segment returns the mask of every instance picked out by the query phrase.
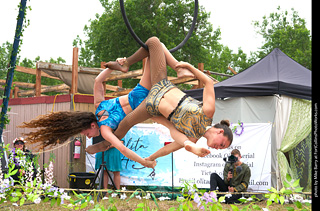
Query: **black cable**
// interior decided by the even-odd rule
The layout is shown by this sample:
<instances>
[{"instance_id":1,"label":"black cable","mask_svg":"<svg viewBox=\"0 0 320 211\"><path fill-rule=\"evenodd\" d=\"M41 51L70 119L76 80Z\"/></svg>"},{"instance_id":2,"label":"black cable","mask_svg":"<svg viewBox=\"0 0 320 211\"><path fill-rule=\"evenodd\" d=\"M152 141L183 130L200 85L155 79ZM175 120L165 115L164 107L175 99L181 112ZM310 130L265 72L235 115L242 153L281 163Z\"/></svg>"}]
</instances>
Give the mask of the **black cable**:
<instances>
[{"instance_id":1,"label":"black cable","mask_svg":"<svg viewBox=\"0 0 320 211\"><path fill-rule=\"evenodd\" d=\"M141 40L135 33L132 28L129 21L128 20L125 10L123 0L119 0L120 4L121 12L125 23L130 33L136 41L139 44L144 48L147 50L148 50L148 46L143 42ZM195 0L195 6L191 28L190 28L188 33L185 38L180 44L173 48L169 50L172 53L184 46L184 45L191 36L193 31L194 30L198 14L198 0Z\"/></svg>"}]
</instances>

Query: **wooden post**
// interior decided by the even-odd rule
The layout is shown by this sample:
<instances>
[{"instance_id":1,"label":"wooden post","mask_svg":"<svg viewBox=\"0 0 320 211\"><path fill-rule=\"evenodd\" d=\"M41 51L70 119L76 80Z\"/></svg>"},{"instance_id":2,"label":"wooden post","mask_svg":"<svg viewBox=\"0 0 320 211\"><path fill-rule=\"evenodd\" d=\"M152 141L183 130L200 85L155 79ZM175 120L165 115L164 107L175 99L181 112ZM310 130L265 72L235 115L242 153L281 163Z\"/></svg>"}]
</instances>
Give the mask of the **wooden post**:
<instances>
[{"instance_id":1,"label":"wooden post","mask_svg":"<svg viewBox=\"0 0 320 211\"><path fill-rule=\"evenodd\" d=\"M122 88L123 84L122 86L122 80L118 80L117 83L118 86Z\"/></svg>"},{"instance_id":2,"label":"wooden post","mask_svg":"<svg viewBox=\"0 0 320 211\"><path fill-rule=\"evenodd\" d=\"M70 92L71 94L75 94L77 93L78 83L78 48L76 47L74 47L73 50L72 68L72 82Z\"/></svg>"},{"instance_id":3,"label":"wooden post","mask_svg":"<svg viewBox=\"0 0 320 211\"><path fill-rule=\"evenodd\" d=\"M41 71L38 67L38 65L37 63L36 70L36 76L35 91L35 95L36 97L40 97L41 95Z\"/></svg>"},{"instance_id":4,"label":"wooden post","mask_svg":"<svg viewBox=\"0 0 320 211\"><path fill-rule=\"evenodd\" d=\"M14 89L14 98L18 98L19 87L15 86Z\"/></svg>"},{"instance_id":5,"label":"wooden post","mask_svg":"<svg viewBox=\"0 0 320 211\"><path fill-rule=\"evenodd\" d=\"M203 72L204 70L204 63L198 63L198 69ZM202 82L199 80L198 79L199 84L197 88L203 88L203 82Z\"/></svg>"},{"instance_id":6,"label":"wooden post","mask_svg":"<svg viewBox=\"0 0 320 211\"><path fill-rule=\"evenodd\" d=\"M12 99L13 91L13 89L11 89L10 92L9 99Z\"/></svg>"}]
</instances>

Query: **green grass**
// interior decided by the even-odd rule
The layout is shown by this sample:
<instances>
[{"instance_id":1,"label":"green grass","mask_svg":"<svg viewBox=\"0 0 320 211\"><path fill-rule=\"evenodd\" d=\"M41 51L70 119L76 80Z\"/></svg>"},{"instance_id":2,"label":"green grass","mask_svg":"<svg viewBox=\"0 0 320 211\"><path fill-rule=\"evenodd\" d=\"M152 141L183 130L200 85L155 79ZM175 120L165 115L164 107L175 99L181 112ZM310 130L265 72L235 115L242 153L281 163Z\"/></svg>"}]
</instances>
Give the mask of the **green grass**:
<instances>
[{"instance_id":1,"label":"green grass","mask_svg":"<svg viewBox=\"0 0 320 211\"><path fill-rule=\"evenodd\" d=\"M5 211L12 210L17 211L15 210L28 211L52 211L69 210L64 208L60 205L60 206L55 205L51 208L50 202L45 202L47 203L42 202L38 204L26 204L22 206L15 206L10 203L11 202L7 202L0 205L0 209ZM137 207L138 204L143 203L143 201L135 198L130 199L129 201L116 198L114 204L118 211L134 211ZM165 211L172 207L177 208L180 203L176 201L171 200L161 201L158 200L157 202L161 210ZM277 210L281 211L283 210L287 210L286 207L297 208L293 204L289 204L283 205L273 203L273 204L269 206L269 210ZM149 199L150 200L146 200L150 209L150 210L154 210L158 209L153 200ZM108 200L100 200L100 204L105 208L111 205ZM255 203L262 208L266 208L266 201L262 201ZM228 204L223 204L223 210L232 210L231 206ZM85 208L80 210L89 210L94 208L94 205L90 204ZM190 210L198 210L196 203L192 203L193 207L194 208ZM241 205L237 205L240 210L249 203Z\"/></svg>"}]
</instances>

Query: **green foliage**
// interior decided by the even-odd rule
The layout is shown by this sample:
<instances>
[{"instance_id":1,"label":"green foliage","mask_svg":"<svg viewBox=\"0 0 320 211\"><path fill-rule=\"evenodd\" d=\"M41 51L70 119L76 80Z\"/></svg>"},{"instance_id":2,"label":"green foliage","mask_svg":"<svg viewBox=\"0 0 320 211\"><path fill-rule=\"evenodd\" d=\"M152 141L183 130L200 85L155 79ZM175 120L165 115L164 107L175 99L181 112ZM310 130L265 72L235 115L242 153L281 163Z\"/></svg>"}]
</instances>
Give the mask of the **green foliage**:
<instances>
[{"instance_id":1,"label":"green foliage","mask_svg":"<svg viewBox=\"0 0 320 211\"><path fill-rule=\"evenodd\" d=\"M64 199L70 199L70 197L65 193L63 189L60 189L49 184L42 184L41 179L41 175L39 171L34 179L32 180L33 174L29 174L33 172L32 168L35 161L27 158L25 154L20 150L15 150L16 157L9 156L8 167L8 172L3 175L2 168L0 168L0 205L6 201L10 202L16 206L21 206L28 202L33 202L38 205L43 199L43 203L51 200L51 206L54 206L56 204L59 206ZM3 147L7 154L11 154L11 150L9 148L9 144ZM19 180L14 180L10 177L18 173L19 173ZM20 168L18 169L14 164L18 163ZM39 157L35 157L35 159L39 159ZM23 176L21 172L24 172L24 176Z\"/></svg>"},{"instance_id":2,"label":"green foliage","mask_svg":"<svg viewBox=\"0 0 320 211\"><path fill-rule=\"evenodd\" d=\"M266 40L260 50L254 54L259 58L262 58L269 53L275 48L278 48L290 57L305 67L311 70L312 69L311 60L311 44L312 44L310 31L307 28L305 19L299 17L298 12L291 8L291 12L285 11L281 11L280 6L277 9L278 11L274 13L271 13L268 17L264 16L262 22L254 21L254 25L256 28L256 32L261 35Z\"/></svg>"},{"instance_id":3,"label":"green foliage","mask_svg":"<svg viewBox=\"0 0 320 211\"><path fill-rule=\"evenodd\" d=\"M151 198L154 202L158 208L159 209L160 209L155 196L151 191L145 191L141 189L136 189L135 192L132 193L127 201L128 201L134 197L139 197L141 200L141 195L143 199L141 204L140 202L137 206L137 210L136 208L135 211L143 211L150 210L149 205L149 199Z\"/></svg>"},{"instance_id":4,"label":"green foliage","mask_svg":"<svg viewBox=\"0 0 320 211\"><path fill-rule=\"evenodd\" d=\"M51 185L45 184L37 181L37 178L32 181L28 181L14 186L13 181L8 178L17 172L14 168L14 164L9 162L9 169L7 174L5 174L3 179L0 170L0 205L7 201L16 206L21 206L32 201L36 204L49 202L51 207L56 206L72 210L83 210L81 209L100 211L115 211L124 204L129 202L134 197L142 201L136 205L136 211L147 211L155 210L150 208L150 202L154 202L157 207L156 211L161 209L158 204L158 200L151 191L145 191L141 189L137 189L131 194L127 200L126 190L102 190L109 194L109 198L104 197L99 203L97 200L99 190L92 190L89 192L80 194L74 191L72 197L61 188L60 189ZM218 197L216 191L205 192L206 190L198 189L196 185L184 182L181 192L182 197L177 197L175 201L179 204L169 208L170 211L181 210L226 210L228 205L222 205L226 196ZM267 200L266 209L272 204L277 203L283 205L287 199L294 204L297 210L311 210L310 203L302 201L302 198L292 197L301 192L299 188L299 180L292 180L288 174L286 186L279 191L274 188L270 188L269 193L264 195ZM243 198L239 199L239 204L231 204L230 207L233 211L256 210L262 210L265 206L255 203L261 200L253 195L249 198ZM288 210L296 210L292 207L284 207ZM8 154L9 144L4 147ZM108 200L108 203L103 203L104 200Z\"/></svg>"},{"instance_id":5,"label":"green foliage","mask_svg":"<svg viewBox=\"0 0 320 211\"><path fill-rule=\"evenodd\" d=\"M192 24L194 5L194 0L126 0L125 5L126 13L132 27L141 40L145 42L150 36L156 36L170 49L178 45L185 37ZM79 59L79 64L83 66L91 66L100 67L100 62L114 60L119 57L128 57L140 47L132 37L124 23L120 10L119 2L117 0L109 1L100 0L105 10L101 16L97 15L96 19L91 21L89 26L85 26L84 31L88 40L81 40L78 35L73 44L81 48ZM196 26L193 34L183 48L172 54L179 61L185 61L197 66L198 63L205 63L205 69L217 72L225 72L230 64L236 69L244 68L248 66L246 62L247 55L240 49L236 53L219 43L221 36L220 28L214 30L211 23L208 20L211 14L206 12L204 7L200 5ZM129 79L124 81L124 87L133 87L138 81ZM136 69L141 68L141 63L132 66L131 69ZM168 69L168 75L176 75L175 71ZM218 80L223 79L218 76ZM191 87L182 87L186 89Z\"/></svg>"},{"instance_id":6,"label":"green foliage","mask_svg":"<svg viewBox=\"0 0 320 211\"><path fill-rule=\"evenodd\" d=\"M286 177L287 182L284 181L284 187L279 191L272 187L269 189L270 193L271 194L265 194L265 196L268 200L267 201L267 209L273 202L278 203L282 204L283 205L286 199L289 203L289 201L295 204L299 211L300 210L311 210L310 203L306 202L307 203L302 204L303 199L301 195L303 188L299 186L299 179L297 180L293 180L289 174L287 174ZM291 207L286 207L288 211L289 210L295 210Z\"/></svg>"}]
</instances>

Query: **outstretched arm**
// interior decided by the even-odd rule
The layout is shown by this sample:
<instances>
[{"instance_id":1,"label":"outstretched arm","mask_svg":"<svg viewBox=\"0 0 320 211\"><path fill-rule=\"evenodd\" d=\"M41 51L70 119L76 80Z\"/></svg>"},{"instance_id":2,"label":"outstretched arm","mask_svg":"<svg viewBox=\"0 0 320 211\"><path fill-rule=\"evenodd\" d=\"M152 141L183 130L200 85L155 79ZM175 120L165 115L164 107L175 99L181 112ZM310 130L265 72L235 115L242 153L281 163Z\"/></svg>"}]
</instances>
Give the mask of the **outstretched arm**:
<instances>
[{"instance_id":1,"label":"outstretched arm","mask_svg":"<svg viewBox=\"0 0 320 211\"><path fill-rule=\"evenodd\" d=\"M105 96L104 98L105 92L103 82L107 77L109 77L113 70L112 70L108 68L106 69L105 69L101 72L100 73L95 79L94 88L94 102L95 108L97 108L101 102L105 100Z\"/></svg>"},{"instance_id":2,"label":"outstretched arm","mask_svg":"<svg viewBox=\"0 0 320 211\"><path fill-rule=\"evenodd\" d=\"M160 124L161 124L168 128L171 136L174 141L174 142L171 143L161 148L153 154L147 158L145 159L150 160L154 160L160 157L166 156L167 155L184 147L185 147L186 150L191 152L201 157L203 157L210 153L211 152L207 149L197 146L196 145L197 139L192 138L188 138L187 136L176 129L172 123L165 118L160 116L156 116L158 117L153 117L152 119Z\"/></svg>"},{"instance_id":3,"label":"outstretched arm","mask_svg":"<svg viewBox=\"0 0 320 211\"><path fill-rule=\"evenodd\" d=\"M189 69L195 76L198 79L204 84L203 95L203 110L205 115L211 118L214 115L215 111L215 99L214 84L212 79L207 75L190 64L185 62L180 62L175 66L179 67L183 67Z\"/></svg>"},{"instance_id":4,"label":"outstretched arm","mask_svg":"<svg viewBox=\"0 0 320 211\"><path fill-rule=\"evenodd\" d=\"M102 125L100 129L101 130L101 134L105 140L106 140L109 142L116 148L126 157L132 160L137 162L146 167L153 168L155 167L156 163L155 161L148 161L142 158L134 152L126 147L113 133L112 129L110 127Z\"/></svg>"}]
</instances>

